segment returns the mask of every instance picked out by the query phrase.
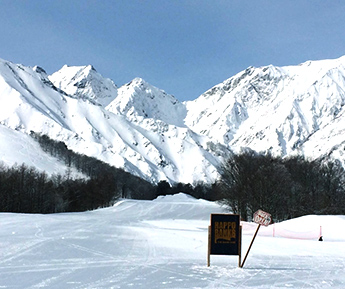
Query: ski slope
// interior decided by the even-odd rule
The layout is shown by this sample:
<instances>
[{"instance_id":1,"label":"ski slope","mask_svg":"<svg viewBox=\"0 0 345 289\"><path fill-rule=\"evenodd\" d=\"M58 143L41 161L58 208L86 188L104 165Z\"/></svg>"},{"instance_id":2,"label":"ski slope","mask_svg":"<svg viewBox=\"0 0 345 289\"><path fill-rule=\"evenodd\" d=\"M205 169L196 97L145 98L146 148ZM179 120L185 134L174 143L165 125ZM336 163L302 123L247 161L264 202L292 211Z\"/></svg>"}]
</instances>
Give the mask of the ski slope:
<instances>
[{"instance_id":1,"label":"ski slope","mask_svg":"<svg viewBox=\"0 0 345 289\"><path fill-rule=\"evenodd\" d=\"M273 237L273 226L261 229L243 269L238 267L238 256L211 256L211 267L206 267L207 241L207 229L211 213L225 212L218 204L202 200L197 200L183 194L178 194L173 196L160 197L153 201L121 200L113 207L80 213L70 213L46 215L1 213L0 230L0 288L187 288L345 288L345 235L343 231L345 224L345 216L308 216L280 223L275 225L275 237ZM254 225L250 223L243 223L243 245L242 254L244 255L252 238ZM321 225L324 242L319 242L313 237L318 236ZM289 239L277 236L283 231Z\"/></svg>"}]
</instances>

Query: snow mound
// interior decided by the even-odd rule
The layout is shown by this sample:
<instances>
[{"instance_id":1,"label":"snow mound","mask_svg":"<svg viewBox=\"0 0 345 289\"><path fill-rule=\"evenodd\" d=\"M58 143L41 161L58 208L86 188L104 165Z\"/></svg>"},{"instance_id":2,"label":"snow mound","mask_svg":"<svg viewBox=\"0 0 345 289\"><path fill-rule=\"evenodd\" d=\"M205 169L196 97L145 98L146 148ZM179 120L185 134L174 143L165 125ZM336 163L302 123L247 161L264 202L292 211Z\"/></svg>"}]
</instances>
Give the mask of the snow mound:
<instances>
[{"instance_id":1,"label":"snow mound","mask_svg":"<svg viewBox=\"0 0 345 289\"><path fill-rule=\"evenodd\" d=\"M159 196L153 201L156 202L198 202L199 200L187 194L183 193L177 193L179 194L169 195Z\"/></svg>"}]
</instances>

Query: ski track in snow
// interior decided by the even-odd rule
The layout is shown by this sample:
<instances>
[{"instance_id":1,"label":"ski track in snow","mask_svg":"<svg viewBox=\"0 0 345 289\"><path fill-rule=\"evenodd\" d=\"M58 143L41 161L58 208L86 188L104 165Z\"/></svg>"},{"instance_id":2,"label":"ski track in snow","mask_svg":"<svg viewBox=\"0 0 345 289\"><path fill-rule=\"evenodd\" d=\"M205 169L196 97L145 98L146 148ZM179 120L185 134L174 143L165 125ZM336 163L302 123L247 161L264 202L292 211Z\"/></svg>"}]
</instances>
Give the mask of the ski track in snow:
<instances>
[{"instance_id":1,"label":"ski track in snow","mask_svg":"<svg viewBox=\"0 0 345 289\"><path fill-rule=\"evenodd\" d=\"M255 241L244 268L238 268L238 256L211 256L211 267L206 267L207 235L210 214L224 211L218 204L201 200L196 200L185 195L179 194L174 196L161 197L153 201L122 200L110 208L81 213L72 213L45 215L1 214L0 239L0 288L166 288L335 288L345 288L345 251L344 247L345 237L333 235L334 240L326 234L324 242L269 237L263 229ZM252 237L251 231L244 232L242 254L245 254ZM291 230L291 221L278 224ZM320 217L308 220L324 220ZM298 223L306 225L302 218ZM325 232L331 232L326 226ZM331 227L337 227L333 222ZM302 227L296 227L300 232ZM339 222L345 219L340 217Z\"/></svg>"}]
</instances>

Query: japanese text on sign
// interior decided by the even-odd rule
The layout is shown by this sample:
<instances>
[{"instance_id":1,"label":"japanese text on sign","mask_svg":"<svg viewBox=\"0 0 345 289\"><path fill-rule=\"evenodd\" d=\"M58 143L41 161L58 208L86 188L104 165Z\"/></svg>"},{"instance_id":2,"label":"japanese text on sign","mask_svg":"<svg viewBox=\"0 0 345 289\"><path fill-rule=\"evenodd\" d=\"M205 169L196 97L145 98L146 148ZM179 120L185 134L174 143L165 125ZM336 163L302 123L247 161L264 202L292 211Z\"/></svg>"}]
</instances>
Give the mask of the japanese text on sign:
<instances>
[{"instance_id":1,"label":"japanese text on sign","mask_svg":"<svg viewBox=\"0 0 345 289\"><path fill-rule=\"evenodd\" d=\"M268 226L271 222L271 215L268 213L261 210L259 210L255 212L253 218L254 222L261 225Z\"/></svg>"}]
</instances>

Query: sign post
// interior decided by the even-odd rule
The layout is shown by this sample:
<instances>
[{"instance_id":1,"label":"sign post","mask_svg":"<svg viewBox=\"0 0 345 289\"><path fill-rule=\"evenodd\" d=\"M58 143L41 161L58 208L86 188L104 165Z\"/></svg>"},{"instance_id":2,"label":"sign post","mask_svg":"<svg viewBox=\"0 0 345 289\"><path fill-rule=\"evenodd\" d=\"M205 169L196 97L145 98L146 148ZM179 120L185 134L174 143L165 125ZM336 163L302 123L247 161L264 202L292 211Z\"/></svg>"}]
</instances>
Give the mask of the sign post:
<instances>
[{"instance_id":1,"label":"sign post","mask_svg":"<svg viewBox=\"0 0 345 289\"><path fill-rule=\"evenodd\" d=\"M240 264L241 269L243 267L248 255L251 248L258 232L261 225L259 224L254 235L252 240L250 244L247 252L241 265Z\"/></svg>"},{"instance_id":2,"label":"sign post","mask_svg":"<svg viewBox=\"0 0 345 289\"><path fill-rule=\"evenodd\" d=\"M208 243L208 247L207 266L210 266L210 255L239 255L239 266L241 261L241 245L240 236L241 232L239 215L225 214L211 214L211 225L209 226Z\"/></svg>"},{"instance_id":3,"label":"sign post","mask_svg":"<svg viewBox=\"0 0 345 289\"><path fill-rule=\"evenodd\" d=\"M251 248L253 244L261 225L268 226L271 222L271 215L268 213L261 210L259 210L254 213L253 218L254 222L258 224L258 226L251 242L249 246L248 250L242 263L240 266L241 268L243 267L248 255Z\"/></svg>"}]
</instances>

